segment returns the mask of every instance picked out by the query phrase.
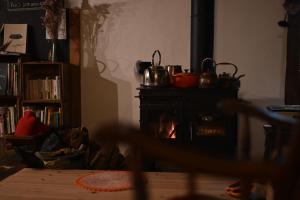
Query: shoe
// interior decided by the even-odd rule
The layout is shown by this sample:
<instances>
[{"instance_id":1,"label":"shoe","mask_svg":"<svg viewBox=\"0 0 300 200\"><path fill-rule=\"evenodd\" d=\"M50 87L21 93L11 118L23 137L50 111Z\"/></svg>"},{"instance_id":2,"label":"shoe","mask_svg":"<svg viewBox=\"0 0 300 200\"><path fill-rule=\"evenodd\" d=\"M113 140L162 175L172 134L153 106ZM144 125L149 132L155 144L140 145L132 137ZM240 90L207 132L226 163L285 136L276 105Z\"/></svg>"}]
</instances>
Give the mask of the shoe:
<instances>
[{"instance_id":1,"label":"shoe","mask_svg":"<svg viewBox=\"0 0 300 200\"><path fill-rule=\"evenodd\" d=\"M249 199L252 200L265 200L266 194L265 188L265 184L258 183L254 182L253 181L250 185L251 188L250 189ZM241 189L240 187L241 183L240 181L236 181L225 188L225 194L226 194L231 197L236 198L241 198L242 196Z\"/></svg>"},{"instance_id":2,"label":"shoe","mask_svg":"<svg viewBox=\"0 0 300 200\"><path fill-rule=\"evenodd\" d=\"M225 193L229 196L236 198L241 198L242 196L241 190L240 186L241 188L241 182L239 181L237 181L231 184L227 187L225 189ZM251 192L254 187L253 183L251 183L251 190L250 188Z\"/></svg>"}]
</instances>

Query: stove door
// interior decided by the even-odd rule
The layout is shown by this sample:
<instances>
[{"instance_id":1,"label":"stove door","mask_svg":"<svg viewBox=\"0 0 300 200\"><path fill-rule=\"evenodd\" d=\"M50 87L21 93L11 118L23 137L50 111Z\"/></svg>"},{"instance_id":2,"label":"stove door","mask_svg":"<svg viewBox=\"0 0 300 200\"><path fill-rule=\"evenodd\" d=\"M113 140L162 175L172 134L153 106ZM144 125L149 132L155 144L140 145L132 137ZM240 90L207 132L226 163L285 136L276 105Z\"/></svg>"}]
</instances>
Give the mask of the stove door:
<instances>
[{"instance_id":1,"label":"stove door","mask_svg":"<svg viewBox=\"0 0 300 200\"><path fill-rule=\"evenodd\" d=\"M170 104L165 104L163 105L145 105L141 106L141 113L140 120L141 130L143 130L147 134L152 136L158 139L165 140L171 142L175 142L178 137L177 132L178 132L177 128L179 123L179 121L176 115L176 108L174 105Z\"/></svg>"}]
</instances>

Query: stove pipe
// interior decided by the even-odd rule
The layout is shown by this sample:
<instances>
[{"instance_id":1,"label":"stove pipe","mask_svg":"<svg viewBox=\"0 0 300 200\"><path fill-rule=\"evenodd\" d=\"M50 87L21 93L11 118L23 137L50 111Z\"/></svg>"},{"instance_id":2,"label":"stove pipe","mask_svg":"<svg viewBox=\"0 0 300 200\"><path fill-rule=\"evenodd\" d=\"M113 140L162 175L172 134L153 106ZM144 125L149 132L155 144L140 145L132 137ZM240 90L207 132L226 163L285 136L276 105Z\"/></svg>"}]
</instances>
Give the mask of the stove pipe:
<instances>
[{"instance_id":1,"label":"stove pipe","mask_svg":"<svg viewBox=\"0 0 300 200\"><path fill-rule=\"evenodd\" d=\"M191 0L191 41L190 48L191 56L190 61L191 66L190 70L193 72L200 73L200 69L201 63L203 59L209 57L213 57L214 33L214 0Z\"/></svg>"}]
</instances>

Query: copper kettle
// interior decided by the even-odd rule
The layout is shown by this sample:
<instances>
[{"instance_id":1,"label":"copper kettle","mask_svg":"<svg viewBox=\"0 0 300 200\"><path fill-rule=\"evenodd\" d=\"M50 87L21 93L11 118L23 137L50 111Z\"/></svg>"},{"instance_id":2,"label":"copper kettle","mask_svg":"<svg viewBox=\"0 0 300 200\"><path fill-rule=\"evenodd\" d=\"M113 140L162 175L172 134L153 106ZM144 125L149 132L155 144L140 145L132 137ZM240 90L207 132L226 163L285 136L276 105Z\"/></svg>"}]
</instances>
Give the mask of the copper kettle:
<instances>
[{"instance_id":1,"label":"copper kettle","mask_svg":"<svg viewBox=\"0 0 300 200\"><path fill-rule=\"evenodd\" d=\"M217 80L216 67L216 62L211 58L204 58L201 64L201 74L199 80L199 87L204 88L212 88L216 87ZM206 67L206 69L204 64L207 62L209 62L212 64L208 65L210 67Z\"/></svg>"},{"instance_id":2,"label":"copper kettle","mask_svg":"<svg viewBox=\"0 0 300 200\"><path fill-rule=\"evenodd\" d=\"M229 88L238 89L240 86L240 78L244 77L245 75L246 74L242 74L237 77L234 75L236 75L238 71L238 67L235 64L227 62L220 62L222 63L217 63L216 66L223 65L228 65L233 67L234 69L234 71L231 76L229 73L224 72L218 75L218 86L222 88Z\"/></svg>"}]
</instances>

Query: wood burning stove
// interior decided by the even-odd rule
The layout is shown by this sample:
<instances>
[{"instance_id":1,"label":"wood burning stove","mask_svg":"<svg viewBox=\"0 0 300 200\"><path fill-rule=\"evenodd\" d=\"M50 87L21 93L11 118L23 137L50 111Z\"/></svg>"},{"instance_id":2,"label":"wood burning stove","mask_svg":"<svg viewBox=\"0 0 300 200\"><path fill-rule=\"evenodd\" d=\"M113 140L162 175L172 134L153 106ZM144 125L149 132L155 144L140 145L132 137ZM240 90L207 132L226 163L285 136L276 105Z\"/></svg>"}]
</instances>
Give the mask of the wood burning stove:
<instances>
[{"instance_id":1,"label":"wood burning stove","mask_svg":"<svg viewBox=\"0 0 300 200\"><path fill-rule=\"evenodd\" d=\"M140 128L145 133L161 140L178 145L190 146L205 150L210 153L215 153L232 157L234 154L237 144L237 119L236 115L227 115L218 109L217 105L222 99L229 98L237 99L238 89L222 89L216 88L212 89L204 88L187 88L185 89L169 87L164 88L150 87L139 87L140 110Z\"/></svg>"}]
</instances>

